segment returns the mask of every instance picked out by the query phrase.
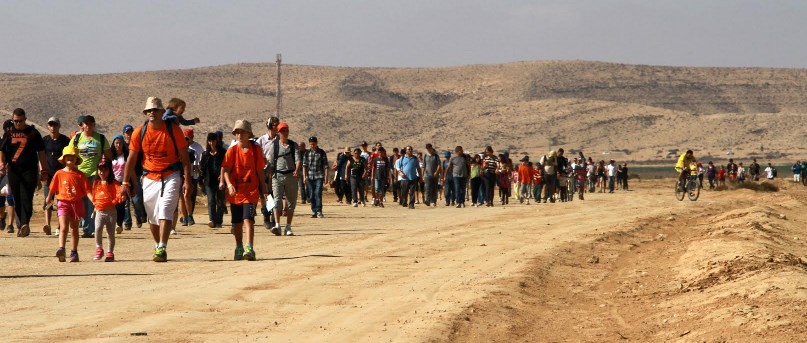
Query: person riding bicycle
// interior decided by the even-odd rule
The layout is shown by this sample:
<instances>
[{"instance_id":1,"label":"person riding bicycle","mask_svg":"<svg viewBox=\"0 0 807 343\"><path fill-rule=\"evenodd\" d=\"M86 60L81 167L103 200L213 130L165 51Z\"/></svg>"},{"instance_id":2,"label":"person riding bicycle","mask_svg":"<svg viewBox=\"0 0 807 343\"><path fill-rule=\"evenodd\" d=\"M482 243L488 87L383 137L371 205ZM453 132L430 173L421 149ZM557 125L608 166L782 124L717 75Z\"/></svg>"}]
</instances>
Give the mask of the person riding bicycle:
<instances>
[{"instance_id":1,"label":"person riding bicycle","mask_svg":"<svg viewBox=\"0 0 807 343\"><path fill-rule=\"evenodd\" d=\"M675 170L679 173L679 184L684 185L687 179L692 173L693 167L697 161L692 150L687 150L684 154L680 155L677 162L675 166Z\"/></svg>"}]
</instances>

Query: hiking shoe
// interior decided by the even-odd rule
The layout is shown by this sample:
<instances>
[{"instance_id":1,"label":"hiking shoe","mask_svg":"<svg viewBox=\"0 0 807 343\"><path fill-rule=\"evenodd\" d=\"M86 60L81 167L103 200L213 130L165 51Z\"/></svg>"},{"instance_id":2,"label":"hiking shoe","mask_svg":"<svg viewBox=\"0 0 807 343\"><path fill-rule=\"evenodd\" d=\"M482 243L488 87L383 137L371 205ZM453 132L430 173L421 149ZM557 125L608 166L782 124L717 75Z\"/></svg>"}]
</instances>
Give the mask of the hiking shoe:
<instances>
[{"instance_id":1,"label":"hiking shoe","mask_svg":"<svg viewBox=\"0 0 807 343\"><path fill-rule=\"evenodd\" d=\"M111 252L107 252L104 259L104 262L114 262L114 253L110 251Z\"/></svg>"},{"instance_id":2,"label":"hiking shoe","mask_svg":"<svg viewBox=\"0 0 807 343\"><path fill-rule=\"evenodd\" d=\"M186 222L188 225L189 226L195 225L195 221L191 215L189 215L186 221Z\"/></svg>"},{"instance_id":3,"label":"hiking shoe","mask_svg":"<svg viewBox=\"0 0 807 343\"><path fill-rule=\"evenodd\" d=\"M244 257L244 249L242 246L238 246L235 248L233 260L238 261L242 260Z\"/></svg>"},{"instance_id":4,"label":"hiking shoe","mask_svg":"<svg viewBox=\"0 0 807 343\"><path fill-rule=\"evenodd\" d=\"M68 262L79 262L79 258L78 254L76 250L72 250L70 256L70 261Z\"/></svg>"},{"instance_id":5,"label":"hiking shoe","mask_svg":"<svg viewBox=\"0 0 807 343\"><path fill-rule=\"evenodd\" d=\"M65 249L66 248L59 248L56 253L55 256L58 258L59 262L64 262L66 261L65 256L66 258Z\"/></svg>"},{"instance_id":6,"label":"hiking shoe","mask_svg":"<svg viewBox=\"0 0 807 343\"><path fill-rule=\"evenodd\" d=\"M104 251L102 247L97 247L95 251L94 261L95 260L99 260L103 257L104 253Z\"/></svg>"},{"instance_id":7,"label":"hiking shoe","mask_svg":"<svg viewBox=\"0 0 807 343\"><path fill-rule=\"evenodd\" d=\"M17 236L20 237L27 237L30 233L30 229L28 225L29 224L25 224L21 226L17 233Z\"/></svg>"},{"instance_id":8,"label":"hiking shoe","mask_svg":"<svg viewBox=\"0 0 807 343\"><path fill-rule=\"evenodd\" d=\"M245 251L243 254L243 258L249 261L255 261L256 259L256 255L254 249L250 247L246 247Z\"/></svg>"},{"instance_id":9,"label":"hiking shoe","mask_svg":"<svg viewBox=\"0 0 807 343\"><path fill-rule=\"evenodd\" d=\"M294 236L294 234L291 229L290 227L287 227L284 232L284 235L287 236Z\"/></svg>"},{"instance_id":10,"label":"hiking shoe","mask_svg":"<svg viewBox=\"0 0 807 343\"><path fill-rule=\"evenodd\" d=\"M277 236L281 236L281 230L280 226L276 224L275 226L271 228L270 232Z\"/></svg>"},{"instance_id":11,"label":"hiking shoe","mask_svg":"<svg viewBox=\"0 0 807 343\"><path fill-rule=\"evenodd\" d=\"M51 227L48 225L44 225L43 227L43 231L46 235L50 235L52 234L51 231Z\"/></svg>"},{"instance_id":12,"label":"hiking shoe","mask_svg":"<svg viewBox=\"0 0 807 343\"><path fill-rule=\"evenodd\" d=\"M123 227L121 226L117 226L115 230L117 234L121 234L123 231Z\"/></svg>"},{"instance_id":13,"label":"hiking shoe","mask_svg":"<svg viewBox=\"0 0 807 343\"><path fill-rule=\"evenodd\" d=\"M154 254L153 259L154 262L166 262L167 260L167 255L166 248L164 247L157 247Z\"/></svg>"},{"instance_id":14,"label":"hiking shoe","mask_svg":"<svg viewBox=\"0 0 807 343\"><path fill-rule=\"evenodd\" d=\"M209 221L207 225L210 228L215 228L215 226L216 226L214 222L210 221Z\"/></svg>"}]
</instances>

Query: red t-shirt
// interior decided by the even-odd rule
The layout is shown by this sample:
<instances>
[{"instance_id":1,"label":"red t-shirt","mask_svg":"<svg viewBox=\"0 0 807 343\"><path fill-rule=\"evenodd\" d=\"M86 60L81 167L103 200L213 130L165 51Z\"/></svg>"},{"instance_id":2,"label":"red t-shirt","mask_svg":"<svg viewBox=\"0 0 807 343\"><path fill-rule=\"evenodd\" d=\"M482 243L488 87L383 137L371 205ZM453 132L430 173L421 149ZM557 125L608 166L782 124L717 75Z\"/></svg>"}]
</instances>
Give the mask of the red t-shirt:
<instances>
[{"instance_id":1,"label":"red t-shirt","mask_svg":"<svg viewBox=\"0 0 807 343\"><path fill-rule=\"evenodd\" d=\"M93 203L96 209L101 210L105 210L110 208L117 204L123 203L124 199L120 197L121 184L113 180L113 182L104 184L99 180L96 179L92 186L92 193L90 193L90 199Z\"/></svg>"}]
</instances>

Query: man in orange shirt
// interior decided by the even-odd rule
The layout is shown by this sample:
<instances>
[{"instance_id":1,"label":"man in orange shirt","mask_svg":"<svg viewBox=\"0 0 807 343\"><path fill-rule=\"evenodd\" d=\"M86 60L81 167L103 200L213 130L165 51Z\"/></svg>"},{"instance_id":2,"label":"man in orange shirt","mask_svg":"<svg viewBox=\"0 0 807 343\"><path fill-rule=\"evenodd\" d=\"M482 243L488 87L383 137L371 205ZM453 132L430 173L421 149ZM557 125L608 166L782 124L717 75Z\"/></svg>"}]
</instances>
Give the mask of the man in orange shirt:
<instances>
[{"instance_id":1,"label":"man in orange shirt","mask_svg":"<svg viewBox=\"0 0 807 343\"><path fill-rule=\"evenodd\" d=\"M143 200L146 209L147 217L156 246L153 260L158 263L167 261L166 245L169 237L175 212L177 208L180 196L187 197L191 188L191 167L188 152L188 146L179 125L166 122L162 119L165 110L160 99L155 97L148 97L143 113L148 118L145 123L135 129L131 140L130 151L133 155L127 160L122 180L129 180L135 169L135 165L139 162L138 156L142 156L143 176L142 180ZM122 191L124 195L129 196L133 193L128 182L124 181Z\"/></svg>"},{"instance_id":2,"label":"man in orange shirt","mask_svg":"<svg viewBox=\"0 0 807 343\"><path fill-rule=\"evenodd\" d=\"M231 221L236 245L234 260L246 259L250 261L257 260L253 247L256 206L260 199L263 204L263 195L267 194L264 174L265 162L262 147L250 140L253 135L250 122L243 120L237 120L232 131L238 143L229 147L222 162L223 178L227 186L227 198L231 205ZM247 238L247 245L243 246L243 232L246 228Z\"/></svg>"}]
</instances>

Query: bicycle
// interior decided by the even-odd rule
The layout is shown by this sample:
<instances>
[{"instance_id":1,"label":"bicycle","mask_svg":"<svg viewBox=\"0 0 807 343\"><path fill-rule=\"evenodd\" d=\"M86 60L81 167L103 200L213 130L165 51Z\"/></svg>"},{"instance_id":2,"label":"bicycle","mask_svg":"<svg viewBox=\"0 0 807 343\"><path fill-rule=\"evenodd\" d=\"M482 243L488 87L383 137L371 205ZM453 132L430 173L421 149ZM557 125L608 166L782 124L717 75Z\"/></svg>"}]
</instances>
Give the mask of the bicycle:
<instances>
[{"instance_id":1,"label":"bicycle","mask_svg":"<svg viewBox=\"0 0 807 343\"><path fill-rule=\"evenodd\" d=\"M696 201L699 197L701 186L698 180L696 172L691 172L685 183L681 184L683 180L680 179L676 180L675 191L676 198L680 201L684 201L683 200L686 195L690 201Z\"/></svg>"}]
</instances>

